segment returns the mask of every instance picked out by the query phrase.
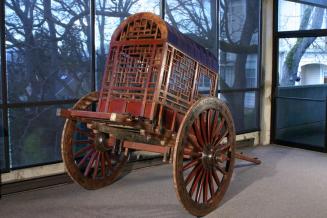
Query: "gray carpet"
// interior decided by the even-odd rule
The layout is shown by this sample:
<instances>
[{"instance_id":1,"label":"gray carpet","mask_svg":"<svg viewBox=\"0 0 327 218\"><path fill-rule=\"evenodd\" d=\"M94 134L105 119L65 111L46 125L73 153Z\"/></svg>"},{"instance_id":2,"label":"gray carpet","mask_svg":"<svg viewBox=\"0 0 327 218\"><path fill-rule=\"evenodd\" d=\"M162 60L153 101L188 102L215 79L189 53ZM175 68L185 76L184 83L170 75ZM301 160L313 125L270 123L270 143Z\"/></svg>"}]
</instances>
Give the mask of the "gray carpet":
<instances>
[{"instance_id":1,"label":"gray carpet","mask_svg":"<svg viewBox=\"0 0 327 218\"><path fill-rule=\"evenodd\" d=\"M302 218L327 217L327 154L272 145L248 149L244 151L258 156L263 160L263 164L259 166L250 166L245 162L238 162L231 184L219 208L206 217L253 218L283 218L287 217ZM95 191L87 191L74 184L69 184L5 196L0 200L0 217L70 217L77 217L81 218L88 217L191 217L181 206L176 198L173 186L171 164L142 169L132 172L111 186Z\"/></svg>"}]
</instances>

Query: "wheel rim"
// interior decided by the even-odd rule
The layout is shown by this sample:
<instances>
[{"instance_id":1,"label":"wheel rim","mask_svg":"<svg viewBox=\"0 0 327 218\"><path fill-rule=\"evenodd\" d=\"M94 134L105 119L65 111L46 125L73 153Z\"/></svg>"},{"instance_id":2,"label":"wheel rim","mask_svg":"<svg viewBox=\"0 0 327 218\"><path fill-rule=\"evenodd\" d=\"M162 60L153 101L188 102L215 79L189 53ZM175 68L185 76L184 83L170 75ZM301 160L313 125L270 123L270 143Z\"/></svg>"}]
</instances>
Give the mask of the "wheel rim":
<instances>
[{"instance_id":1,"label":"wheel rim","mask_svg":"<svg viewBox=\"0 0 327 218\"><path fill-rule=\"evenodd\" d=\"M82 186L87 189L96 189L111 184L118 177L127 158L121 150L122 142L112 137L106 141L105 145L100 146L97 140L99 135L104 133L95 133L87 127L86 123L79 121L71 120L67 119L63 130L62 145L62 156L68 173L73 180ZM74 109L92 110L92 103L87 99L83 99L74 106ZM83 104L83 108L79 107Z\"/></svg>"},{"instance_id":2,"label":"wheel rim","mask_svg":"<svg viewBox=\"0 0 327 218\"><path fill-rule=\"evenodd\" d=\"M198 216L202 216L208 213L217 207L228 187L232 174L234 166L234 160L235 130L230 112L224 103L215 98L206 98L208 99L198 101L189 111L186 115L179 131L174 156L174 181L178 196L184 207L192 214Z\"/></svg>"}]
</instances>

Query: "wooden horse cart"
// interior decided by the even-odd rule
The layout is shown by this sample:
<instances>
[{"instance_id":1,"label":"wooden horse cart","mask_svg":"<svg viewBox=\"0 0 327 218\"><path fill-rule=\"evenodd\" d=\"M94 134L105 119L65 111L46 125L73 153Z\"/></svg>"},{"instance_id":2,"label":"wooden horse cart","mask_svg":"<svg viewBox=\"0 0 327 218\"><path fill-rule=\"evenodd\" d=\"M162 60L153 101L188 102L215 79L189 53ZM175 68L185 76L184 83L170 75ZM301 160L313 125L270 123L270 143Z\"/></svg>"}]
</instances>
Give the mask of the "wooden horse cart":
<instances>
[{"instance_id":1,"label":"wooden horse cart","mask_svg":"<svg viewBox=\"0 0 327 218\"><path fill-rule=\"evenodd\" d=\"M173 178L177 196L184 208L192 214L198 216L206 215L217 207L228 187L233 171L235 157L259 164L260 160L235 153L235 129L230 111L224 102L215 97L218 83L217 60L211 53L187 37L183 35L156 15L149 13L139 13L125 19L114 33L111 39L109 53L100 91L90 93L83 97L70 109L58 109L58 115L67 118L62 135L62 157L69 175L76 182L87 189L96 189L111 184L121 173L130 151L138 150L162 153L165 161L173 162Z\"/></svg>"}]
</instances>

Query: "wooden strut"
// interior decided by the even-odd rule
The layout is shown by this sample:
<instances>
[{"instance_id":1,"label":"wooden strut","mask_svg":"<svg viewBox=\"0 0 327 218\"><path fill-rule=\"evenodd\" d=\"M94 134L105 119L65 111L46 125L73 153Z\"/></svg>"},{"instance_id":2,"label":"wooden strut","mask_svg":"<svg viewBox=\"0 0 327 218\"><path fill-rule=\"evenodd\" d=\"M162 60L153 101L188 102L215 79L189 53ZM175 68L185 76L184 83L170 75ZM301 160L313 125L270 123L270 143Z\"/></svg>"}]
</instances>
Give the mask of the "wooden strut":
<instances>
[{"instance_id":1,"label":"wooden strut","mask_svg":"<svg viewBox=\"0 0 327 218\"><path fill-rule=\"evenodd\" d=\"M235 152L235 158L242 160L244 160L250 162L251 162L258 165L261 164L261 160L260 160L256 157L251 157L247 155L243 154L243 152Z\"/></svg>"}]
</instances>

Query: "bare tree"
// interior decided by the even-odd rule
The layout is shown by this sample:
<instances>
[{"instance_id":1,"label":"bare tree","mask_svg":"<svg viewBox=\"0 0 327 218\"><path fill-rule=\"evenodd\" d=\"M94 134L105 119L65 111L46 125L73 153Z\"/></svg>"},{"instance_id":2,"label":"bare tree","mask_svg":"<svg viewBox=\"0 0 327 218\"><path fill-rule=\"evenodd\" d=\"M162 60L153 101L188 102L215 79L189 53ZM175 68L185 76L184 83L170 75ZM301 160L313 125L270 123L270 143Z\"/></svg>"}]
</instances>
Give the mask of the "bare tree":
<instances>
[{"instance_id":1,"label":"bare tree","mask_svg":"<svg viewBox=\"0 0 327 218\"><path fill-rule=\"evenodd\" d=\"M229 53L235 55L235 60L233 60L233 76L232 74L233 81L226 82L224 78L220 78L220 87L222 90L229 89L237 89L242 87L246 87L246 63L249 54L257 54L258 50L258 45L252 42L253 38L258 32L259 7L258 1L248 0L240 1L224 0L220 0L220 17L219 22L220 32L220 36L217 42L216 36L217 27L216 22L217 13L216 8L215 1L189 0L175 0L166 5L166 13L169 20L173 26L175 26L187 34L192 38L207 48L211 50L213 54L217 54L217 43L218 43L222 55ZM244 107L245 93L231 93L224 95L233 113L238 129L244 129L244 116L245 112ZM230 7L236 4L240 4L245 10L237 15ZM219 68L224 70L223 65ZM233 17L233 22L229 19ZM233 28L230 27L233 23ZM223 58L221 57L221 63Z\"/></svg>"},{"instance_id":2,"label":"bare tree","mask_svg":"<svg viewBox=\"0 0 327 218\"><path fill-rule=\"evenodd\" d=\"M90 62L91 46L90 0L84 0L7 0L5 4L6 8L6 45L9 87L9 101L14 102L33 102L67 98L76 98L90 90L91 82ZM50 149L59 150L55 142L59 136L61 124L54 115L55 106L35 107L18 110L11 110L10 117L12 135L11 140L13 155L14 165L29 164L25 162L33 158L35 162L46 161L54 157L53 152L44 152ZM132 7L139 0L98 0L99 6L96 12L98 18L104 22L106 17L115 17L121 19L129 15ZM101 47L104 57L104 26L99 25L99 36L102 43ZM50 143L55 143L51 146L43 146ZM60 152L55 152L58 157Z\"/></svg>"},{"instance_id":3,"label":"bare tree","mask_svg":"<svg viewBox=\"0 0 327 218\"><path fill-rule=\"evenodd\" d=\"M310 45L315 41L316 37L307 37L303 38L298 38L293 47L289 51L286 56L285 60L282 67L282 73L279 81L281 86L294 86L298 76L297 76L299 64L305 52ZM304 16L302 17L299 29L301 30L316 29L320 29L322 25L323 21L322 16L323 18L324 10L325 9L317 7L307 7L304 12Z\"/></svg>"},{"instance_id":4,"label":"bare tree","mask_svg":"<svg viewBox=\"0 0 327 218\"><path fill-rule=\"evenodd\" d=\"M99 35L98 36L99 43L99 47L96 52L97 56L97 68L99 75L103 72L105 64L106 56L108 52L110 38L106 38L105 33L107 32L106 28L109 23L109 19L118 19L122 23L123 19L131 15L131 10L134 5L140 1L138 0L118 0L120 1L112 0L97 0L96 15L96 23Z\"/></svg>"}]
</instances>

